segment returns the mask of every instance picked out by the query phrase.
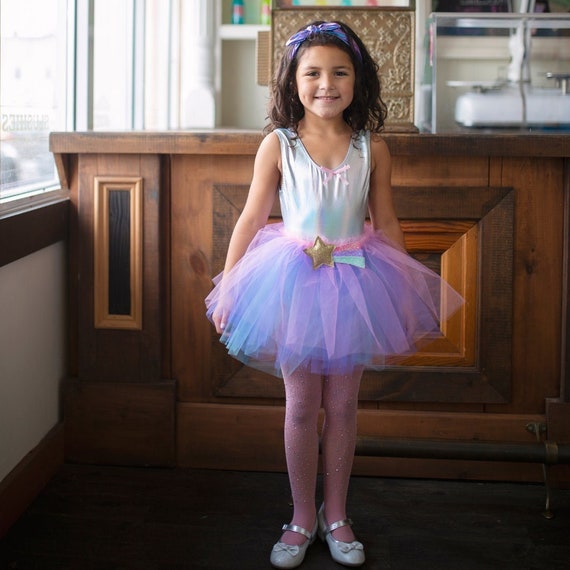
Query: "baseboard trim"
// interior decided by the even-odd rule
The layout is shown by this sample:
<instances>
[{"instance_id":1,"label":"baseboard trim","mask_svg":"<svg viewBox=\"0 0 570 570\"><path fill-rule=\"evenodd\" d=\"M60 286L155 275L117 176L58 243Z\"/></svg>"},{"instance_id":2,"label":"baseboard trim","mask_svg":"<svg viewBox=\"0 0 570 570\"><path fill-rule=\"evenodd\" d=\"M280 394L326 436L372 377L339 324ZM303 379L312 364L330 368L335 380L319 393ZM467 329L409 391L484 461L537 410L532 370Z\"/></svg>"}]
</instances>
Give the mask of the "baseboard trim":
<instances>
[{"instance_id":1,"label":"baseboard trim","mask_svg":"<svg viewBox=\"0 0 570 570\"><path fill-rule=\"evenodd\" d=\"M63 423L60 422L46 435L38 445L23 458L20 462L0 483L0 539L4 536L9 529L25 511L63 464L64 460L64 434Z\"/></svg>"}]
</instances>

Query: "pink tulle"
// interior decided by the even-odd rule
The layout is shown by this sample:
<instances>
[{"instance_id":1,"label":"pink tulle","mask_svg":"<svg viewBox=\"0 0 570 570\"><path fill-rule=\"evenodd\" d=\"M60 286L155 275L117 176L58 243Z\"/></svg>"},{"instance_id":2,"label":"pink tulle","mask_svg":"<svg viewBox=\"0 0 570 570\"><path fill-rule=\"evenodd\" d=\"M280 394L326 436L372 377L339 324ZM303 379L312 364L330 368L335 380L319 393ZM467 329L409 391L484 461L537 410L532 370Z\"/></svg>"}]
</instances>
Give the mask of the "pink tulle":
<instances>
[{"instance_id":1,"label":"pink tulle","mask_svg":"<svg viewBox=\"0 0 570 570\"><path fill-rule=\"evenodd\" d=\"M435 273L396 247L379 232L374 232L368 224L358 243L364 252L365 268L346 263L335 263L334 267L322 266L313 270L312 260L303 250L313 244L289 236L280 224L271 224L260 230L243 257L228 274L214 278L215 287L205 300L209 320L220 303L230 312L221 340L226 346L229 354L249 365L281 377L282 365L290 371L302 364L310 363L312 372L324 374L348 374L357 366L381 366L386 356L416 353L419 341L440 335L440 323L456 311L463 302L462 297ZM445 313L442 315L442 298L445 298Z\"/></svg>"}]
</instances>

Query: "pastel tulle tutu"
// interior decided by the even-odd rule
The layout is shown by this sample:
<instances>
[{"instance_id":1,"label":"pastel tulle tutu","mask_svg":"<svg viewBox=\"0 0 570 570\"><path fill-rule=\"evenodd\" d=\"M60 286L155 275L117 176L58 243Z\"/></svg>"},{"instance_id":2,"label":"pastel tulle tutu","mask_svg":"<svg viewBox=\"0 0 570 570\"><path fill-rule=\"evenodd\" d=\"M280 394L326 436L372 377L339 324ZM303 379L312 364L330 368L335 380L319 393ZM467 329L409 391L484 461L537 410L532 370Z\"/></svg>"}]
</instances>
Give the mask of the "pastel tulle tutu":
<instances>
[{"instance_id":1,"label":"pastel tulle tutu","mask_svg":"<svg viewBox=\"0 0 570 570\"><path fill-rule=\"evenodd\" d=\"M251 366L281 377L282 369L291 372L301 365L310 365L313 372L324 374L345 374L360 366L381 366L387 356L415 353L420 342L440 335L440 322L459 308L464 300L435 273L393 245L379 232L366 225L364 234L358 241L364 255L365 268L346 263L335 263L334 267L324 266L314 269L312 260L303 250L314 244L289 236L281 223L268 225L258 232L244 256L223 279L221 274L214 279L215 286L206 299L207 315L209 320L220 303L229 310L226 326L220 340L225 344L230 355ZM442 314L442 297L445 297L445 314Z\"/></svg>"}]
</instances>

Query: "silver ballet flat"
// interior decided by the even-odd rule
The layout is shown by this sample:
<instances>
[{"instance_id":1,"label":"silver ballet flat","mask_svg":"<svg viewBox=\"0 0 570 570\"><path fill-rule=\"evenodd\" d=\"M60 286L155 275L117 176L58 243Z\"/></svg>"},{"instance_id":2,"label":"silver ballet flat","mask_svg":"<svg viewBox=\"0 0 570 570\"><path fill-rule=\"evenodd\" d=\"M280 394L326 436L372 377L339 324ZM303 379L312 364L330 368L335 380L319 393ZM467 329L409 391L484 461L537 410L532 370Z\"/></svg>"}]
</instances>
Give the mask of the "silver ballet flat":
<instances>
[{"instance_id":1,"label":"silver ballet flat","mask_svg":"<svg viewBox=\"0 0 570 570\"><path fill-rule=\"evenodd\" d=\"M298 567L303 561L308 547L314 542L317 534L318 523L316 519L312 533L297 525L286 524L282 527L282 531L292 531L303 535L308 539L301 545L291 545L281 542L276 543L273 547L270 558L271 563L275 568L290 569Z\"/></svg>"},{"instance_id":2,"label":"silver ballet flat","mask_svg":"<svg viewBox=\"0 0 570 570\"><path fill-rule=\"evenodd\" d=\"M331 556L333 560L340 564L351 567L361 566L365 561L365 557L363 545L359 541L347 542L338 541L330 534L335 530L344 526L352 526L352 520L346 519L332 523L331 525L327 525L324 514L324 505L322 505L318 514L319 537L328 545Z\"/></svg>"}]
</instances>

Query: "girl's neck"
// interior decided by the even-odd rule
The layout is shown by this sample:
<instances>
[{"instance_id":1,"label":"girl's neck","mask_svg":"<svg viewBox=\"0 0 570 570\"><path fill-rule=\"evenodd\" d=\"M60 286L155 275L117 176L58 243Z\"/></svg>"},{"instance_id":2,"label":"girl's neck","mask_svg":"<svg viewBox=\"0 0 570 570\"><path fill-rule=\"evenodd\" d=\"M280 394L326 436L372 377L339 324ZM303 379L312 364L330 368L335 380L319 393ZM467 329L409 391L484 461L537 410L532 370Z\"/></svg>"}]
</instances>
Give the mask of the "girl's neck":
<instances>
[{"instance_id":1,"label":"girl's neck","mask_svg":"<svg viewBox=\"0 0 570 570\"><path fill-rule=\"evenodd\" d=\"M348 135L352 135L352 131L348 124L342 119L333 121L329 120L311 120L306 117L300 121L297 129L297 133L301 138L309 136L318 136L327 138L332 137L343 137Z\"/></svg>"}]
</instances>

